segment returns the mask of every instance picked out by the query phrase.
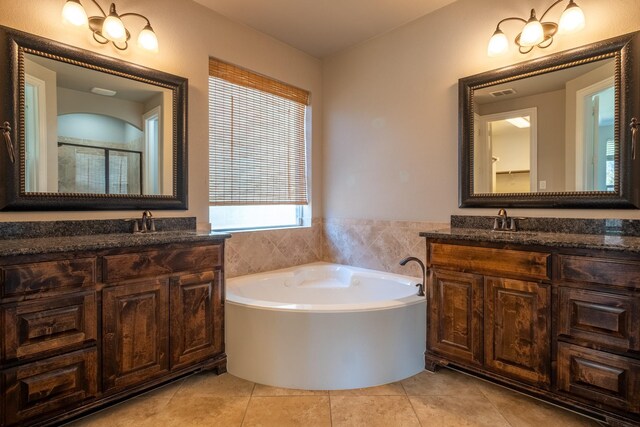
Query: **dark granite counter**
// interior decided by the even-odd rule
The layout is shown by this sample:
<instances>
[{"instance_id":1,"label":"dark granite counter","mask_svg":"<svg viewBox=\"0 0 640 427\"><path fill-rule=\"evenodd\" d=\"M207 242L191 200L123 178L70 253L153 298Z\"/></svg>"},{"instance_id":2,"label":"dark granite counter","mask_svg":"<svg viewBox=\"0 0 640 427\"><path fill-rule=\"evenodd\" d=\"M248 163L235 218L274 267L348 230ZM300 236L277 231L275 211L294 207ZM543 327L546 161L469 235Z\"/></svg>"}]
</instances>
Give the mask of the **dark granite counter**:
<instances>
[{"instance_id":1,"label":"dark granite counter","mask_svg":"<svg viewBox=\"0 0 640 427\"><path fill-rule=\"evenodd\" d=\"M162 244L213 241L221 241L232 236L226 233L209 233L196 231L196 217L191 217L154 218L157 231L152 233L131 233L134 218L124 219L92 220L13 222L0 223L0 256L29 255L75 251L86 251L112 248L139 247Z\"/></svg>"},{"instance_id":2,"label":"dark granite counter","mask_svg":"<svg viewBox=\"0 0 640 427\"><path fill-rule=\"evenodd\" d=\"M0 240L0 256L28 255L74 251L83 251L129 247L141 247L160 244L213 241L221 241L232 236L226 233L201 233L194 231L178 230L180 231L170 231L150 233L127 234L123 233L88 235L64 237L49 237Z\"/></svg>"},{"instance_id":3,"label":"dark granite counter","mask_svg":"<svg viewBox=\"0 0 640 427\"><path fill-rule=\"evenodd\" d=\"M543 246L554 248L577 248L588 249L611 250L632 253L640 253L640 237L615 234L585 234L550 232L523 231L511 232L493 231L489 229L457 228L450 228L420 232L421 236L429 238L448 238L469 241L503 243Z\"/></svg>"}]
</instances>

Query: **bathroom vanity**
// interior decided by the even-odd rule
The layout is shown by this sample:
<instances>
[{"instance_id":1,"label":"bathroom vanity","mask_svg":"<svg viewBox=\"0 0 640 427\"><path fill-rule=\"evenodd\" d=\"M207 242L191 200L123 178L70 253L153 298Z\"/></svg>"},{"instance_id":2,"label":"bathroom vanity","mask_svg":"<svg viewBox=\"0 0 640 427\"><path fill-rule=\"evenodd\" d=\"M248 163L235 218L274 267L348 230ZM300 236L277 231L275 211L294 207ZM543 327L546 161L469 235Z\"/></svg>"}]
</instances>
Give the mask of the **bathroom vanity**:
<instances>
[{"instance_id":1,"label":"bathroom vanity","mask_svg":"<svg viewBox=\"0 0 640 427\"><path fill-rule=\"evenodd\" d=\"M188 373L205 368L224 372L226 367L223 326L224 276L223 263L225 234L198 234L194 230L145 234L115 234L7 240L0 240L0 324L2 340L0 346L1 426L52 425L111 402L118 401Z\"/></svg>"},{"instance_id":2,"label":"bathroom vanity","mask_svg":"<svg viewBox=\"0 0 640 427\"><path fill-rule=\"evenodd\" d=\"M637 425L640 421L640 238L620 235L570 234L539 232L498 232L487 229L457 228L421 233L426 238L428 275L427 288L428 307L426 367L431 370L448 365L506 386L606 421L613 425Z\"/></svg>"}]
</instances>

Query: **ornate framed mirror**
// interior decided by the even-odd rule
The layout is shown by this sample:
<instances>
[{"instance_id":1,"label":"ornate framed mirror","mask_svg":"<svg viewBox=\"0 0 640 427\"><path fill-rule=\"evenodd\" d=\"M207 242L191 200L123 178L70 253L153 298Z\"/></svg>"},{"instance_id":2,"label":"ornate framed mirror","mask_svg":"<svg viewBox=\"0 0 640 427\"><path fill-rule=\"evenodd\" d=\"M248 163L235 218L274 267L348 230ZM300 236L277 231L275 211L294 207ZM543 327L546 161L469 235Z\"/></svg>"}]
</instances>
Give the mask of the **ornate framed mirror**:
<instances>
[{"instance_id":1,"label":"ornate framed mirror","mask_svg":"<svg viewBox=\"0 0 640 427\"><path fill-rule=\"evenodd\" d=\"M3 166L0 189L0 207L4 210L56 210L187 209L187 79L91 52L11 29L0 27L0 57L6 68L0 74L0 119L3 135L0 147L0 162Z\"/></svg>"},{"instance_id":2,"label":"ornate framed mirror","mask_svg":"<svg viewBox=\"0 0 640 427\"><path fill-rule=\"evenodd\" d=\"M612 208L640 208L640 181L637 120L640 113L640 33L633 33L496 70L461 79L459 85L459 207Z\"/></svg>"}]
</instances>

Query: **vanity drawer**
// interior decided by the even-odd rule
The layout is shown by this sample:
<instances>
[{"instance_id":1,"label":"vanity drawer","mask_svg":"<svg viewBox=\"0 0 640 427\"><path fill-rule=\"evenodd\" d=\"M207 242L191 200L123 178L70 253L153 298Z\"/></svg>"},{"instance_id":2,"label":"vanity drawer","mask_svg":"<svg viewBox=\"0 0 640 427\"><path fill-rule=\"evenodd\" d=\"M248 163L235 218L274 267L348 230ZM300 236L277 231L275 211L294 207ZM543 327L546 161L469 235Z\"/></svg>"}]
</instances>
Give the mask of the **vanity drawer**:
<instances>
[{"instance_id":1,"label":"vanity drawer","mask_svg":"<svg viewBox=\"0 0 640 427\"><path fill-rule=\"evenodd\" d=\"M640 289L640 262L618 259L562 255L558 255L558 279L563 282L586 283L590 283L606 285L628 289Z\"/></svg>"},{"instance_id":2,"label":"vanity drawer","mask_svg":"<svg viewBox=\"0 0 640 427\"><path fill-rule=\"evenodd\" d=\"M432 243L429 248L430 261L431 265L476 273L513 275L542 280L549 279L549 260L551 255L547 253L476 247L469 246Z\"/></svg>"},{"instance_id":3,"label":"vanity drawer","mask_svg":"<svg viewBox=\"0 0 640 427\"><path fill-rule=\"evenodd\" d=\"M165 275L185 271L197 271L219 266L222 262L222 245L207 245L203 246L189 247L167 250L160 250L103 256L104 283L108 283L153 276Z\"/></svg>"},{"instance_id":4,"label":"vanity drawer","mask_svg":"<svg viewBox=\"0 0 640 427\"><path fill-rule=\"evenodd\" d=\"M80 405L97 394L97 352L96 348L92 348L55 357L9 369L2 372L2 380L5 387L5 398L3 404L6 425L25 425L29 424L28 420L45 415L49 416L56 412L65 411Z\"/></svg>"},{"instance_id":5,"label":"vanity drawer","mask_svg":"<svg viewBox=\"0 0 640 427\"><path fill-rule=\"evenodd\" d=\"M96 277L96 258L78 258L26 264L10 265L0 267L0 290L2 297L26 296L27 298L45 296L48 292L62 290L75 290L93 285Z\"/></svg>"},{"instance_id":6,"label":"vanity drawer","mask_svg":"<svg viewBox=\"0 0 640 427\"><path fill-rule=\"evenodd\" d=\"M558 346L558 389L579 397L630 412L640 413L640 363L631 359L569 344L560 342Z\"/></svg>"},{"instance_id":7,"label":"vanity drawer","mask_svg":"<svg viewBox=\"0 0 640 427\"><path fill-rule=\"evenodd\" d=\"M24 303L8 305L1 309L2 317L5 327L2 345L2 359L6 361L33 357L89 341L95 341L97 336L97 316L95 292L86 293L62 298L41 300L31 303Z\"/></svg>"},{"instance_id":8,"label":"vanity drawer","mask_svg":"<svg viewBox=\"0 0 640 427\"><path fill-rule=\"evenodd\" d=\"M558 320L558 334L624 351L640 351L640 297L605 293L566 287L559 287Z\"/></svg>"}]
</instances>

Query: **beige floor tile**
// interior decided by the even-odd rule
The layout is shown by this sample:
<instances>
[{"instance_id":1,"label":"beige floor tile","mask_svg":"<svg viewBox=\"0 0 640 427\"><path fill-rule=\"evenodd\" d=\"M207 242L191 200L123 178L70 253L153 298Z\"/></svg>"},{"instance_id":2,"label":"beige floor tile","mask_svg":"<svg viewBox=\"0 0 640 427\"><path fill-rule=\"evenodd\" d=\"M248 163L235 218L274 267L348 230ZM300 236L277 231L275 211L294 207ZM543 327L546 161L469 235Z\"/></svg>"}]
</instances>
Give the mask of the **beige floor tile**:
<instances>
[{"instance_id":1,"label":"beige floor tile","mask_svg":"<svg viewBox=\"0 0 640 427\"><path fill-rule=\"evenodd\" d=\"M404 396L406 395L405 391L400 382L393 383L372 387L355 389L341 390L334 390L330 391L330 396Z\"/></svg>"},{"instance_id":2,"label":"beige floor tile","mask_svg":"<svg viewBox=\"0 0 640 427\"><path fill-rule=\"evenodd\" d=\"M501 413L513 427L530 427L551 426L574 427L596 427L600 425L597 422L563 409L520 394L489 383L484 383L480 385L480 389Z\"/></svg>"},{"instance_id":3,"label":"beige floor tile","mask_svg":"<svg viewBox=\"0 0 640 427\"><path fill-rule=\"evenodd\" d=\"M181 380L174 381L159 388L150 391L136 397L140 399L148 398L169 399L173 397L181 387L185 379L179 379Z\"/></svg>"},{"instance_id":4,"label":"beige floor tile","mask_svg":"<svg viewBox=\"0 0 640 427\"><path fill-rule=\"evenodd\" d=\"M74 427L127 427L132 426L141 427L154 425L152 418L163 410L170 402L170 398L138 397L114 406L81 419L67 425Z\"/></svg>"},{"instance_id":5,"label":"beige floor tile","mask_svg":"<svg viewBox=\"0 0 640 427\"><path fill-rule=\"evenodd\" d=\"M449 427L510 427L505 419L486 397L482 395L470 394L472 395L446 396L410 396L409 399L422 425L428 426Z\"/></svg>"},{"instance_id":6,"label":"beige floor tile","mask_svg":"<svg viewBox=\"0 0 640 427\"><path fill-rule=\"evenodd\" d=\"M198 427L202 426L213 427L237 427L241 426L242 422L250 397L246 396L223 397L215 396L209 396L203 397L199 396L183 397L176 396L160 411L153 416L150 421L154 427L171 426Z\"/></svg>"},{"instance_id":7,"label":"beige floor tile","mask_svg":"<svg viewBox=\"0 0 640 427\"><path fill-rule=\"evenodd\" d=\"M331 396L331 418L333 427L400 427L419 426L420 424L406 396Z\"/></svg>"},{"instance_id":8,"label":"beige floor tile","mask_svg":"<svg viewBox=\"0 0 640 427\"><path fill-rule=\"evenodd\" d=\"M283 396L279 397L252 397L249 403L242 427L255 427L259 426L268 427L274 427L303 426L307 427L326 426L331 426L330 404L328 396Z\"/></svg>"},{"instance_id":9,"label":"beige floor tile","mask_svg":"<svg viewBox=\"0 0 640 427\"><path fill-rule=\"evenodd\" d=\"M236 396L251 396L255 383L244 380L227 373L220 375L216 375L211 372L203 372L191 376L185 379L174 397L202 396L200 397L211 396L229 397Z\"/></svg>"},{"instance_id":10,"label":"beige floor tile","mask_svg":"<svg viewBox=\"0 0 640 427\"><path fill-rule=\"evenodd\" d=\"M256 384L253 392L252 396L315 396L328 395L329 392L325 390L309 390L293 389L276 387L259 384Z\"/></svg>"},{"instance_id":11,"label":"beige floor tile","mask_svg":"<svg viewBox=\"0 0 640 427\"><path fill-rule=\"evenodd\" d=\"M481 394L478 385L482 381L452 370L446 369L441 369L434 373L428 371L424 371L408 379L400 381L405 390L407 395L425 395L452 396L474 394Z\"/></svg>"}]
</instances>

